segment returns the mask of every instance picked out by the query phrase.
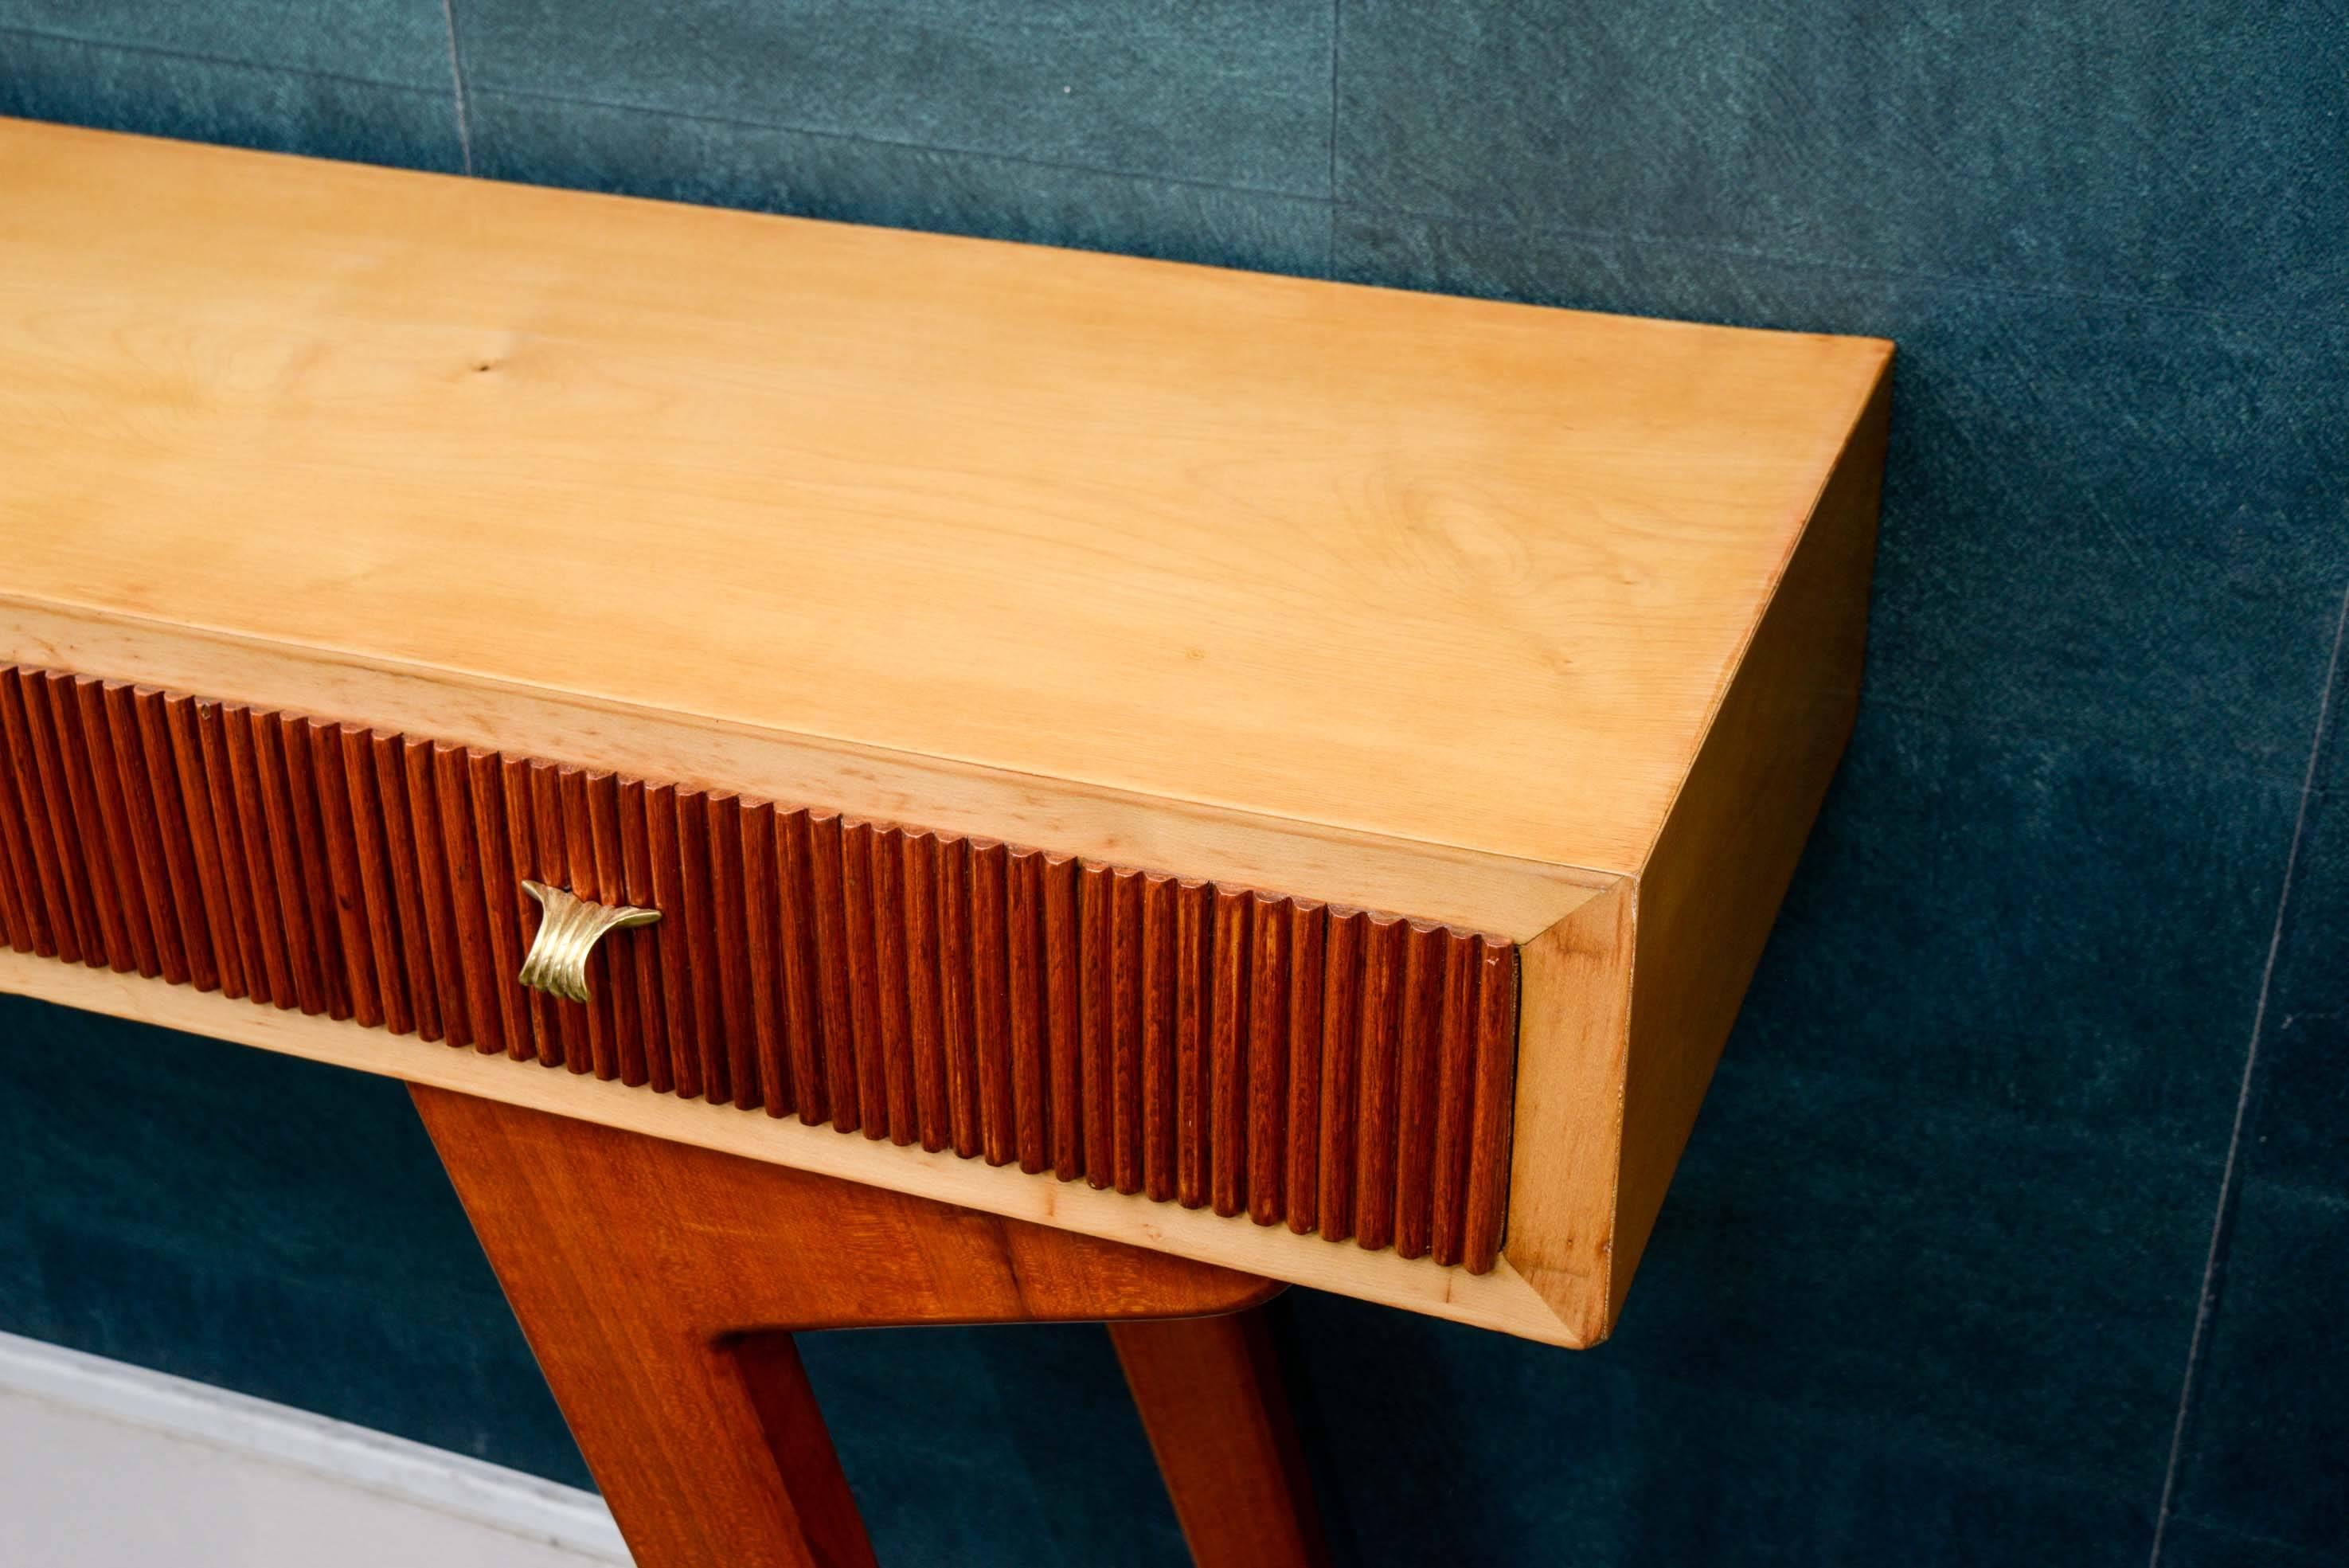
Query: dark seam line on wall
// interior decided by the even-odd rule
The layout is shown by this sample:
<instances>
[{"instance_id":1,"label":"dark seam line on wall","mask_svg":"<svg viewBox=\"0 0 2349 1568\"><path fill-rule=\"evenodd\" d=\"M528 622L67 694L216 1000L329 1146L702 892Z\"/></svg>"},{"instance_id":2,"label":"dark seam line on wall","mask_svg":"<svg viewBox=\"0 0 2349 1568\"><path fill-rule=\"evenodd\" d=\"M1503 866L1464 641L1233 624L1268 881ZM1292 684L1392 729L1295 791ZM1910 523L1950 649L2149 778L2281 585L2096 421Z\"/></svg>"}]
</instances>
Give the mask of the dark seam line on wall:
<instances>
[{"instance_id":1,"label":"dark seam line on wall","mask_svg":"<svg viewBox=\"0 0 2349 1568\"><path fill-rule=\"evenodd\" d=\"M1329 151L1327 182L1330 202L1327 217L1323 276L1334 279L1337 275L1338 233L1338 169L1340 137L1340 59L1342 0L1331 0L1330 57L1330 103Z\"/></svg>"},{"instance_id":2,"label":"dark seam line on wall","mask_svg":"<svg viewBox=\"0 0 2349 1568\"><path fill-rule=\"evenodd\" d=\"M257 61L151 45L81 37L77 36L12 25L0 25L0 36L16 36L104 51L114 51L243 69L263 73L374 88L410 95L437 96L437 89L412 84L289 65Z\"/></svg>"},{"instance_id":3,"label":"dark seam line on wall","mask_svg":"<svg viewBox=\"0 0 2349 1568\"><path fill-rule=\"evenodd\" d=\"M688 122L753 130L915 152L930 153L1062 171L1092 174L1124 180L1328 205L1330 198L1274 187L1248 185L1175 174L1119 169L942 143L906 141L848 131L822 129L492 85L483 90L491 96L604 109Z\"/></svg>"},{"instance_id":4,"label":"dark seam line on wall","mask_svg":"<svg viewBox=\"0 0 2349 1568\"><path fill-rule=\"evenodd\" d=\"M2256 310L2053 285L2023 284L1861 262L1841 262L1705 239L1631 231L1526 223L1503 218L1433 213L1386 203L1335 201L1341 213L1578 241L1609 243L1707 253L1729 258L1897 282L1919 283L1968 293L2027 300L2058 300L2146 309L2187 317L2233 321L2336 324L2336 314L2313 306L2291 310Z\"/></svg>"},{"instance_id":5,"label":"dark seam line on wall","mask_svg":"<svg viewBox=\"0 0 2349 1568\"><path fill-rule=\"evenodd\" d=\"M441 0L453 90L457 133L460 150L462 171L469 176L474 173L467 90L461 62L453 0Z\"/></svg>"},{"instance_id":6,"label":"dark seam line on wall","mask_svg":"<svg viewBox=\"0 0 2349 1568\"><path fill-rule=\"evenodd\" d=\"M2263 968L2213 1222L2156 1521L2147 1568L2159 1568L2167 1527L2173 1512L2186 1434L2216 1306L2216 1298L2230 1246L2240 1182L2240 1165L2259 1060L2259 1053L2297 865L2324 745L2338 678L2344 631L2349 631L2349 592L2344 592L2334 636L2270 943Z\"/></svg>"},{"instance_id":7,"label":"dark seam line on wall","mask_svg":"<svg viewBox=\"0 0 2349 1568\"><path fill-rule=\"evenodd\" d=\"M503 97L769 131L918 152L931 152L1015 165L1318 204L1330 209L1329 271L1335 276L1338 217L1343 213L1551 237L1697 251L1730 258L1899 282L1921 283L1981 295L2030 300L2065 300L2146 309L2216 320L2286 323L2333 321L2330 314L2315 307L2274 311L2250 310L2057 286L2015 284L1917 269L1836 261L1706 240L1632 231L1519 223L1506 219L1428 212L1399 205L1336 200L1336 41L1333 25L1330 193L1319 195L1271 186L1255 186L1174 174L1126 170L945 144L906 141L833 130L507 88L487 89ZM0 36L12 36L428 96L436 90L391 80L0 24ZM460 140L467 173L472 173L467 88L456 62L451 6L444 0L444 19L451 28L451 64L460 87Z\"/></svg>"}]
</instances>

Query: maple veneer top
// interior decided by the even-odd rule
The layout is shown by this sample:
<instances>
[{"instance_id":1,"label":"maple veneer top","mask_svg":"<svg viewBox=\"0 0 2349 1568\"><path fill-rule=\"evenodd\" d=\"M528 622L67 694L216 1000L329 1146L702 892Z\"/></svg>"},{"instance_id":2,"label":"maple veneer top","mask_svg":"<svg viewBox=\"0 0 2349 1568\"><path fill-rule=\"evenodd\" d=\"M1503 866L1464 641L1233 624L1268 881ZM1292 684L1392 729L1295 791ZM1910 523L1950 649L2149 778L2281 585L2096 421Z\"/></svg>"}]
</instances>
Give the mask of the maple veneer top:
<instances>
[{"instance_id":1,"label":"maple veneer top","mask_svg":"<svg viewBox=\"0 0 2349 1568\"><path fill-rule=\"evenodd\" d=\"M1638 872L1765 599L1890 348L1882 342L1643 321L432 176L0 121L0 592L1009 770L1567 866Z\"/></svg>"}]
</instances>

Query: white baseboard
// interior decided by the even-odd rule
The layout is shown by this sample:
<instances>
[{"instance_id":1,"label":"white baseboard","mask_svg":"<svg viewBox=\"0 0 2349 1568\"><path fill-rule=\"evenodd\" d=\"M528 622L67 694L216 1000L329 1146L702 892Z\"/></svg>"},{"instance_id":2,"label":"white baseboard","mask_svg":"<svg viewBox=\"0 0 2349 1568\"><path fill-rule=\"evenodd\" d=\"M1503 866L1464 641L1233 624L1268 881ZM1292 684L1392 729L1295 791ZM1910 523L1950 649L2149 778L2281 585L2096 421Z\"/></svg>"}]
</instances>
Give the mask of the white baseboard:
<instances>
[{"instance_id":1,"label":"white baseboard","mask_svg":"<svg viewBox=\"0 0 2349 1568\"><path fill-rule=\"evenodd\" d=\"M210 1386L16 1336L0 1334L0 1562L18 1568L308 1568L329 1562L340 1568L568 1568L631 1563L607 1510L596 1496L460 1455Z\"/></svg>"}]
</instances>

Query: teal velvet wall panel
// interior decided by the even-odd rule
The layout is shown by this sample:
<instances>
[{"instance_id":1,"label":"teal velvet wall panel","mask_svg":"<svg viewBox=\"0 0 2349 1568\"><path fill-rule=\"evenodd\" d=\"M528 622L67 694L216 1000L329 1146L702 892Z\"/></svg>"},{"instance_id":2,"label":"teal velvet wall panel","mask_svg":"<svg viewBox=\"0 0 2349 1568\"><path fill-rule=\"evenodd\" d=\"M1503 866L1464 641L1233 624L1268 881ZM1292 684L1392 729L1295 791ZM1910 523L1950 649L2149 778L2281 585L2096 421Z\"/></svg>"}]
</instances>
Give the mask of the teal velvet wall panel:
<instances>
[{"instance_id":1,"label":"teal velvet wall panel","mask_svg":"<svg viewBox=\"0 0 2349 1568\"><path fill-rule=\"evenodd\" d=\"M2287 1565L2349 1556L2349 1372L2332 1322L2349 1297L2349 777L2339 664L2349 536L2349 10L2323 4L1793 5L999 0L347 0L295 8L244 0L0 0L0 112L526 181L1577 306L1896 338L1901 347L1867 684L1858 728L1613 1342L1575 1355L1299 1291L1275 1308L1323 1502L1341 1561L1578 1563L2147 1563ZM130 1052L87 1050L112 1023L0 1001L0 1326L200 1376L577 1481L580 1464L398 1090L308 1064L150 1033ZM1099 1334L1040 1328L813 1337L807 1354L885 1561L1177 1563L1180 1540Z\"/></svg>"}]
</instances>

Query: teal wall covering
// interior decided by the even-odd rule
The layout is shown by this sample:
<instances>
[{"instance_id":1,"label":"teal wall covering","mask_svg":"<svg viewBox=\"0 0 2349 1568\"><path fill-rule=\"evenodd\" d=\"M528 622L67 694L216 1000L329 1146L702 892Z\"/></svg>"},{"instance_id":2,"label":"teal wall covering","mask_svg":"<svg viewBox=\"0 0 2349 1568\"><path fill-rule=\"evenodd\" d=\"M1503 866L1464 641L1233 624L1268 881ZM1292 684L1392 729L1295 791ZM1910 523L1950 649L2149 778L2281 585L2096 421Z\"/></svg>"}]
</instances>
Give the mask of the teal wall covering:
<instances>
[{"instance_id":1,"label":"teal wall covering","mask_svg":"<svg viewBox=\"0 0 2349 1568\"><path fill-rule=\"evenodd\" d=\"M0 0L0 112L433 170L1654 316L1893 337L1901 347L1868 671L1858 728L1613 1342L1578 1355L1299 1291L1275 1308L1311 1459L1343 1563L2318 1565L2349 1559L2349 775L2340 639L2349 577L2349 9L2335 4L1569 0ZM580 1483L585 1473L400 1088L388 1083L0 998L0 1327L240 1388ZM1172 1564L1183 1548L1104 1338L1089 1327L859 1333L811 1338L806 1353L884 1561Z\"/></svg>"}]
</instances>

